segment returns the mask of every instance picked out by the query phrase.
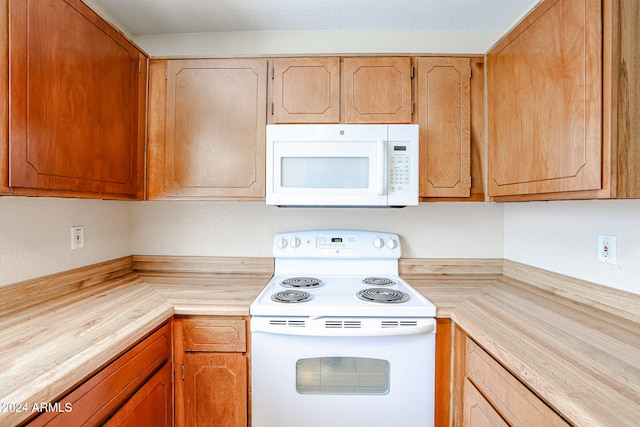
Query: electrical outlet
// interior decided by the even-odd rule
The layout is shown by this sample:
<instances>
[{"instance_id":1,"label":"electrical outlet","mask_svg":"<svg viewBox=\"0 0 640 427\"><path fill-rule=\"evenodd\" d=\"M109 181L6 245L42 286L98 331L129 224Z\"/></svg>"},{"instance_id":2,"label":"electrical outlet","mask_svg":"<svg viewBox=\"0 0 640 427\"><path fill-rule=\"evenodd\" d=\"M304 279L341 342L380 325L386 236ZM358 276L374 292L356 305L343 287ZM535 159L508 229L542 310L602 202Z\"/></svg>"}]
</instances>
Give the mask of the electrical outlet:
<instances>
[{"instance_id":1,"label":"electrical outlet","mask_svg":"<svg viewBox=\"0 0 640 427\"><path fill-rule=\"evenodd\" d=\"M84 244L84 230L83 226L75 226L71 228L71 250L83 248Z\"/></svg>"},{"instance_id":2,"label":"electrical outlet","mask_svg":"<svg viewBox=\"0 0 640 427\"><path fill-rule=\"evenodd\" d=\"M598 235L598 261L603 263L616 264L616 237L607 235Z\"/></svg>"}]
</instances>

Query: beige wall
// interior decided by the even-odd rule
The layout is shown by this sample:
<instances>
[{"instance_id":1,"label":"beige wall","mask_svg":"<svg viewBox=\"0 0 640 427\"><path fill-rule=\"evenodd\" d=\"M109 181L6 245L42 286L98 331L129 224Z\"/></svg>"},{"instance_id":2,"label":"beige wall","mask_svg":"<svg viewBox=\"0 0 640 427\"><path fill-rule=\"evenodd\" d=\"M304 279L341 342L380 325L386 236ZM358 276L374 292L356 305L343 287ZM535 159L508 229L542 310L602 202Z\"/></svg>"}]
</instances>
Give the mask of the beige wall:
<instances>
[{"instance_id":1,"label":"beige wall","mask_svg":"<svg viewBox=\"0 0 640 427\"><path fill-rule=\"evenodd\" d=\"M0 197L0 286L132 254L212 256L271 256L271 241L275 232L317 228L355 228L394 232L401 235L405 257L444 258L505 258L612 287L640 294L640 200L509 203L426 203L401 209L282 209L255 202L126 202L46 198ZM597 234L617 235L617 265L602 264L597 261ZM70 250L70 226L85 226L85 249Z\"/></svg>"},{"instance_id":2,"label":"beige wall","mask_svg":"<svg viewBox=\"0 0 640 427\"><path fill-rule=\"evenodd\" d=\"M124 256L131 255L131 215L130 202L92 200L16 197L0 197L0 286L67 270ZM85 246L81 249L71 250L71 226L84 226Z\"/></svg>"},{"instance_id":3,"label":"beige wall","mask_svg":"<svg viewBox=\"0 0 640 427\"><path fill-rule=\"evenodd\" d=\"M504 205L504 257L509 259L596 283L640 294L640 200L593 200L589 201L571 201L516 203L508 203ZM597 262L597 242L598 234L615 235L617 242L617 264L613 265Z\"/></svg>"},{"instance_id":4,"label":"beige wall","mask_svg":"<svg viewBox=\"0 0 640 427\"><path fill-rule=\"evenodd\" d=\"M273 235L278 232L312 229L360 229L398 233L402 237L403 257L440 258L501 258L503 237L503 205L491 203L427 203L401 209L359 208L280 208L266 205L260 202L197 202L151 201L132 204L132 249L135 254L148 255L190 255L272 257Z\"/></svg>"}]
</instances>

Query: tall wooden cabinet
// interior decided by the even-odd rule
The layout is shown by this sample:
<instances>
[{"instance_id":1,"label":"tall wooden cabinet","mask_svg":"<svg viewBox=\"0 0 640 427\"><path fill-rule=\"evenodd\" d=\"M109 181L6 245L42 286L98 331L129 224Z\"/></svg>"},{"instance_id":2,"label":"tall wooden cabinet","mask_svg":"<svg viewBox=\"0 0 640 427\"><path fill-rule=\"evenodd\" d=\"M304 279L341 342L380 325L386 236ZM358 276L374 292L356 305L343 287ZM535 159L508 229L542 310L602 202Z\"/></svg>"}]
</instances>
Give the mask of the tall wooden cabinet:
<instances>
[{"instance_id":1,"label":"tall wooden cabinet","mask_svg":"<svg viewBox=\"0 0 640 427\"><path fill-rule=\"evenodd\" d=\"M115 198L142 198L144 189L144 153L147 58L120 33L99 17L79 0L6 0L1 2L3 28L8 28L8 34L3 34L2 63L8 60L8 74L0 79L7 82L9 89L8 108L3 106L2 121L8 124L8 133L3 133L0 156L3 172L0 182L1 191L9 194L52 195Z\"/></svg>"},{"instance_id":2,"label":"tall wooden cabinet","mask_svg":"<svg viewBox=\"0 0 640 427\"><path fill-rule=\"evenodd\" d=\"M148 163L148 184L147 195L149 199L169 198L228 199L255 200L265 197L265 144L267 59L189 59L185 60L152 60L150 71Z\"/></svg>"},{"instance_id":3,"label":"tall wooden cabinet","mask_svg":"<svg viewBox=\"0 0 640 427\"><path fill-rule=\"evenodd\" d=\"M471 180L471 112L470 93L471 71L469 58L422 57L415 60L417 79L416 85L417 111L417 120L420 127L420 197L469 197Z\"/></svg>"},{"instance_id":4,"label":"tall wooden cabinet","mask_svg":"<svg viewBox=\"0 0 640 427\"><path fill-rule=\"evenodd\" d=\"M178 317L174 320L175 388L175 426L246 427L248 422L248 367L246 329L246 320L241 318L218 318L202 316Z\"/></svg>"},{"instance_id":5,"label":"tall wooden cabinet","mask_svg":"<svg viewBox=\"0 0 640 427\"><path fill-rule=\"evenodd\" d=\"M490 197L529 195L543 198L640 197L640 138L638 133L640 117L637 106L639 74L638 33L640 3L630 0L545 0L487 53L489 170L488 187Z\"/></svg>"}]
</instances>

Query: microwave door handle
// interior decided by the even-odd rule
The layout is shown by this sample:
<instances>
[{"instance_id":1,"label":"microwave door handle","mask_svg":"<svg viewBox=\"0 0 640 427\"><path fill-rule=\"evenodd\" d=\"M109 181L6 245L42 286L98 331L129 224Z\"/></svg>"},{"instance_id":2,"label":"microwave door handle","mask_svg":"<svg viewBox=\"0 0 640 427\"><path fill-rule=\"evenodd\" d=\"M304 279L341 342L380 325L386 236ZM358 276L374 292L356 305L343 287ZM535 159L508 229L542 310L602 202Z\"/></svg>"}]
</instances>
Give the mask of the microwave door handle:
<instances>
[{"instance_id":1,"label":"microwave door handle","mask_svg":"<svg viewBox=\"0 0 640 427\"><path fill-rule=\"evenodd\" d=\"M377 177L376 187L377 195L384 195L384 180L387 173L385 169L386 159L386 142L379 139L377 148L378 153L377 154L378 157L377 172L378 170Z\"/></svg>"}]
</instances>

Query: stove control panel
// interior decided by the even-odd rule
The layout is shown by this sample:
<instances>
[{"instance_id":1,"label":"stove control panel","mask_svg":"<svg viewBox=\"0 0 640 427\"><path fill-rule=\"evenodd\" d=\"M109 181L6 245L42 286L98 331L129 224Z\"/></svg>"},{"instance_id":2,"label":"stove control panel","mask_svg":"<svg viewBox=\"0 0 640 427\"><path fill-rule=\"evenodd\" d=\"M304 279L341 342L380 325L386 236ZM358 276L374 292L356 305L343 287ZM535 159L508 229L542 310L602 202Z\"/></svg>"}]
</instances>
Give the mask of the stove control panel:
<instances>
[{"instance_id":1,"label":"stove control panel","mask_svg":"<svg viewBox=\"0 0 640 427\"><path fill-rule=\"evenodd\" d=\"M347 258L370 259L382 258L387 259L396 259L401 257L401 249L399 236L395 234L371 231L353 230L315 230L306 231L279 233L274 237L273 252L275 258Z\"/></svg>"},{"instance_id":2,"label":"stove control panel","mask_svg":"<svg viewBox=\"0 0 640 427\"><path fill-rule=\"evenodd\" d=\"M357 236L353 235L345 235L333 236L335 237L321 235L317 237L316 242L316 247L320 249L345 248L354 249L359 247L359 241Z\"/></svg>"}]
</instances>

